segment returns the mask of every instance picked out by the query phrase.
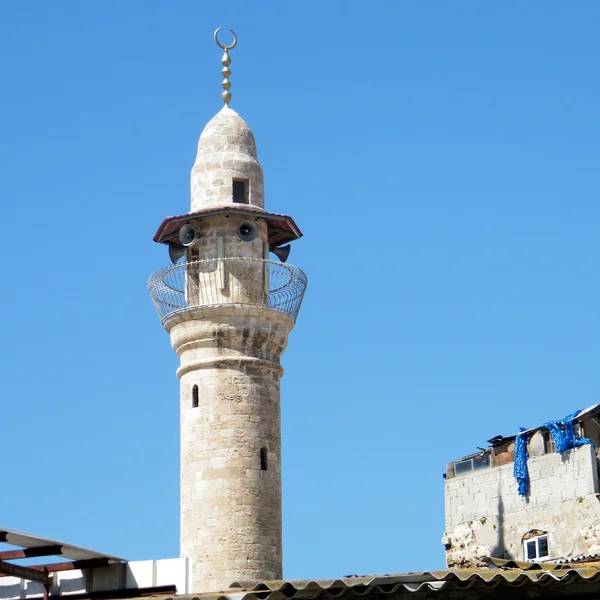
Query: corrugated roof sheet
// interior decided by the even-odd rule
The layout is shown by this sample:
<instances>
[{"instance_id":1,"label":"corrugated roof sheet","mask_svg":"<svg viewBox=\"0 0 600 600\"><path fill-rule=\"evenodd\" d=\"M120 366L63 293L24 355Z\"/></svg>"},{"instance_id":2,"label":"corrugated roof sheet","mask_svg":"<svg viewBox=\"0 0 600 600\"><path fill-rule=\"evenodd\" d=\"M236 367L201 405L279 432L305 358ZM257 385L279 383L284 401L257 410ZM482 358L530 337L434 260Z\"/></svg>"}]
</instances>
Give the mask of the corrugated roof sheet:
<instances>
[{"instance_id":1,"label":"corrugated roof sheet","mask_svg":"<svg viewBox=\"0 0 600 600\"><path fill-rule=\"evenodd\" d=\"M233 588L221 593L176 596L178 600L208 599L237 600L294 600L331 599L346 596L391 596L416 595L430 597L479 597L485 595L512 597L520 596L583 595L593 594L600 596L600 561L591 561L575 565L558 563L527 563L497 559L488 559L489 567L377 576L373 575L324 580L280 581L268 581L239 588ZM574 588L574 584L581 584L583 588Z\"/></svg>"},{"instance_id":2,"label":"corrugated roof sheet","mask_svg":"<svg viewBox=\"0 0 600 600\"><path fill-rule=\"evenodd\" d=\"M574 420L574 422L580 422L585 418L597 416L600 414L600 404L595 404L581 411ZM516 435L504 436L498 435L486 441L493 446L499 445L515 439ZM541 425L520 432L530 434L545 427L542 423Z\"/></svg>"}]
</instances>

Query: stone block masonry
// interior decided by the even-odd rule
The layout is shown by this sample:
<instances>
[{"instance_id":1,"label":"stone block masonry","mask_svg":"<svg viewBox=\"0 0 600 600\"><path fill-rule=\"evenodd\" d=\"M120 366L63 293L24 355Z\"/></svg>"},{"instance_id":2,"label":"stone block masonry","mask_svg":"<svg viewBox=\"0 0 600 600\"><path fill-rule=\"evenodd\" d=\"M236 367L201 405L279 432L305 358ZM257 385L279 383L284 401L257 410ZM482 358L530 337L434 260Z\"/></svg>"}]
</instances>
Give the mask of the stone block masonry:
<instances>
[{"instance_id":1,"label":"stone block masonry","mask_svg":"<svg viewBox=\"0 0 600 600\"><path fill-rule=\"evenodd\" d=\"M176 317L166 323L175 350L180 357L181 415L181 554L191 560L192 588L195 592L226 590L234 582L282 578L282 550L280 436L280 358L294 322L284 314L265 307L240 307L242 315L217 307L199 307L190 315Z\"/></svg>"},{"instance_id":2,"label":"stone block masonry","mask_svg":"<svg viewBox=\"0 0 600 600\"><path fill-rule=\"evenodd\" d=\"M257 151L254 136L245 122L235 111L225 106L206 126L199 140L197 157L191 173L191 210L195 211L211 206L231 205L233 201L231 181L235 179L248 180L250 185L248 192L249 205L264 209L264 185L262 168L257 159Z\"/></svg>"},{"instance_id":3,"label":"stone block masonry","mask_svg":"<svg viewBox=\"0 0 600 600\"><path fill-rule=\"evenodd\" d=\"M600 509L596 453L594 446L588 445L572 450L562 456L556 452L529 458L530 494L525 497L518 495L512 463L480 470L448 479L445 486L446 534L450 541L447 551L448 567L477 566L485 555L524 561L523 546L524 536L533 529L547 533L550 558L559 558L600 552Z\"/></svg>"},{"instance_id":4,"label":"stone block masonry","mask_svg":"<svg viewBox=\"0 0 600 600\"><path fill-rule=\"evenodd\" d=\"M179 359L181 434L181 556L189 560L192 593L225 592L235 583L243 586L255 581L282 579L282 537L280 392L281 358L294 323L288 312L281 312L277 304L271 305L271 289L283 298L290 290L280 284L268 265L269 252L279 238L271 239L264 213L263 173L257 155L255 139L246 122L226 105L206 126L199 140L197 156L191 172L191 226L194 234L185 249L185 264L178 263L181 280L165 278L158 284L168 310L160 315ZM188 243L188 234L181 240L173 236L166 241L179 252L179 241Z\"/></svg>"}]
</instances>

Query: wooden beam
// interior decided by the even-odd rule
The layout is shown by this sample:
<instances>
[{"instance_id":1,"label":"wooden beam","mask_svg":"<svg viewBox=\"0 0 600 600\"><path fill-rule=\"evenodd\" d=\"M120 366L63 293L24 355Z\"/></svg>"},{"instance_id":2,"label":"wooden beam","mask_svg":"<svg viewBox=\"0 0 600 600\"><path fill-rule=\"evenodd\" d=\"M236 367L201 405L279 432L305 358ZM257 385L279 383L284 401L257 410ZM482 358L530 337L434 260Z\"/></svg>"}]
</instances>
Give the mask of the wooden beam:
<instances>
[{"instance_id":1,"label":"wooden beam","mask_svg":"<svg viewBox=\"0 0 600 600\"><path fill-rule=\"evenodd\" d=\"M62 555L62 546L58 545L51 545L49 546L43 546L10 551L0 552L0 561L28 558L45 556L58 555Z\"/></svg>"},{"instance_id":2,"label":"wooden beam","mask_svg":"<svg viewBox=\"0 0 600 600\"><path fill-rule=\"evenodd\" d=\"M48 573L42 570L29 567L25 567L11 564L0 561L0 573L6 576L13 576L22 579L24 579L48 585L50 581Z\"/></svg>"},{"instance_id":3,"label":"wooden beam","mask_svg":"<svg viewBox=\"0 0 600 600\"><path fill-rule=\"evenodd\" d=\"M284 234L288 236L293 235L294 235L293 232L289 231L290 230L285 230L281 228L273 226L268 227L268 232L271 233ZM296 239L295 237L292 239Z\"/></svg>"},{"instance_id":4,"label":"wooden beam","mask_svg":"<svg viewBox=\"0 0 600 600\"><path fill-rule=\"evenodd\" d=\"M71 600L112 600L116 599L120 600L132 598L163 596L169 595L170 596L177 594L177 587L174 585L159 586L146 588L131 588L116 590L100 591L63 595L55 595L49 596L49 600L63 600L68 597Z\"/></svg>"},{"instance_id":5,"label":"wooden beam","mask_svg":"<svg viewBox=\"0 0 600 600\"><path fill-rule=\"evenodd\" d=\"M109 558L97 558L89 559L67 562L55 563L43 565L37 565L30 567L33 569L43 570L50 573L73 570L81 570L108 566L110 563Z\"/></svg>"},{"instance_id":6,"label":"wooden beam","mask_svg":"<svg viewBox=\"0 0 600 600\"><path fill-rule=\"evenodd\" d=\"M111 564L108 558L104 558L100 558L88 559L76 561L46 564L29 566L27 568L40 573L50 573L74 570L81 570L101 567L105 567ZM12 573L4 572L0 569L0 578L7 576L12 576ZM10 567L13 564L7 563L3 563Z\"/></svg>"}]
</instances>

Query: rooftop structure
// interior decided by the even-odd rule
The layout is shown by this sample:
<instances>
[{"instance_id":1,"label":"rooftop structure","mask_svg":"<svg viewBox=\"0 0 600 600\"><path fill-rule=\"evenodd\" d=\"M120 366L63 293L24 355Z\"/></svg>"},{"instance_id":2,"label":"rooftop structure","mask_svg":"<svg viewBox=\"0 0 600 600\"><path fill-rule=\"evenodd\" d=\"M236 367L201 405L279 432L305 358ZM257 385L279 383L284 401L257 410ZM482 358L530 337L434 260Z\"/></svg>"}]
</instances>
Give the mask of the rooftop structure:
<instances>
[{"instance_id":1,"label":"rooftop structure","mask_svg":"<svg viewBox=\"0 0 600 600\"><path fill-rule=\"evenodd\" d=\"M6 528L0 526L0 598L7 599L68 595L74 598L86 598L101 595L106 598L117 597L134 597L188 590L188 565L184 558L160 561L145 561L129 563L122 558L54 540Z\"/></svg>"},{"instance_id":2,"label":"rooftop structure","mask_svg":"<svg viewBox=\"0 0 600 600\"><path fill-rule=\"evenodd\" d=\"M489 557L526 561L556 561L600 553L600 505L597 449L600 445L600 403L556 421L545 423L511 436L496 436L488 441L489 447L449 464L445 475L446 529L443 539L448 567L478 567Z\"/></svg>"},{"instance_id":3,"label":"rooftop structure","mask_svg":"<svg viewBox=\"0 0 600 600\"><path fill-rule=\"evenodd\" d=\"M162 579L177 580L177 573L167 561L147 561L143 563L128 563L121 568L115 564L100 577L85 571L76 572L71 584L55 590L49 599L67 597L71 600L116 600L122 598L143 597L154 600L312 600L316 598L327 600L341 597L368 600L439 600L462 599L467 600L515 598L596 598L600 593L600 562L597 557L589 557L568 563L551 564L526 563L490 558L483 567L472 569L457 569L381 575L348 576L336 579L316 580L262 581L207 594L192 594L185 590L183 582L178 585L158 585L153 588L135 588L136 579L158 582ZM15 578L0 579L0 599L15 600L25 597L14 584Z\"/></svg>"}]
</instances>

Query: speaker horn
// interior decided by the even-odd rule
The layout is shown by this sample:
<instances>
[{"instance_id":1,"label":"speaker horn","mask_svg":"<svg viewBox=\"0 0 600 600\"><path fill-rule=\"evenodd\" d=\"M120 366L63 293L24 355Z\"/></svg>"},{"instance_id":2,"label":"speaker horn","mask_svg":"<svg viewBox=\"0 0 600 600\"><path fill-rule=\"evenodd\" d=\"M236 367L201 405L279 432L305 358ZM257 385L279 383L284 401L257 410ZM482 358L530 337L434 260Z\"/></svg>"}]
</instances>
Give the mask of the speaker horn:
<instances>
[{"instance_id":1,"label":"speaker horn","mask_svg":"<svg viewBox=\"0 0 600 600\"><path fill-rule=\"evenodd\" d=\"M292 247L288 244L288 245L280 247L273 248L271 251L282 263L286 262L289 256Z\"/></svg>"},{"instance_id":2,"label":"speaker horn","mask_svg":"<svg viewBox=\"0 0 600 600\"><path fill-rule=\"evenodd\" d=\"M258 226L254 222L250 221L244 221L238 226L237 230L237 234L240 240L247 242L251 242L257 237L258 233Z\"/></svg>"},{"instance_id":3,"label":"speaker horn","mask_svg":"<svg viewBox=\"0 0 600 600\"><path fill-rule=\"evenodd\" d=\"M181 257L185 255L185 249L178 246L173 245L169 245L169 251L168 249L170 259L173 264L176 264Z\"/></svg>"},{"instance_id":4,"label":"speaker horn","mask_svg":"<svg viewBox=\"0 0 600 600\"><path fill-rule=\"evenodd\" d=\"M197 238L196 232L192 226L188 224L181 226L178 236L180 242L183 246L187 247L194 243Z\"/></svg>"}]
</instances>

